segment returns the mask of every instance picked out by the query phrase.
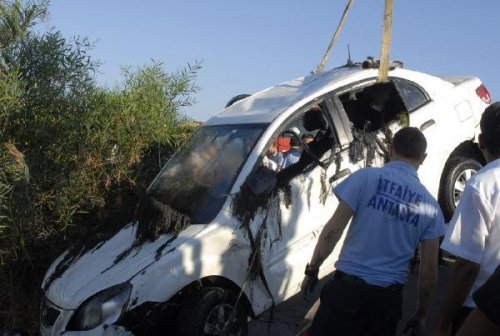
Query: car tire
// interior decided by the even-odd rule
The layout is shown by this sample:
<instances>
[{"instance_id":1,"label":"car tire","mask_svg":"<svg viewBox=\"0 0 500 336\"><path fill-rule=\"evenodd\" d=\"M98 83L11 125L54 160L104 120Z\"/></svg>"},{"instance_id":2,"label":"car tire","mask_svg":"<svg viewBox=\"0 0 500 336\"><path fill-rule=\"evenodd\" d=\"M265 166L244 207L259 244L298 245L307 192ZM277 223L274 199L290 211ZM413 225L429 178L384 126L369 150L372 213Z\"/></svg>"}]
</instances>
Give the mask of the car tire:
<instances>
[{"instance_id":1,"label":"car tire","mask_svg":"<svg viewBox=\"0 0 500 336\"><path fill-rule=\"evenodd\" d=\"M252 95L250 94L242 94L235 96L229 100L225 106L225 108L226 108L232 105L238 101L240 100L248 97Z\"/></svg>"},{"instance_id":2,"label":"car tire","mask_svg":"<svg viewBox=\"0 0 500 336\"><path fill-rule=\"evenodd\" d=\"M222 288L215 287L213 288L205 288L198 291L184 303L179 316L179 335L186 336L222 335L221 330L233 312L236 301L236 295L230 291ZM223 335L231 335L246 336L248 333L248 313L242 302L240 301L232 323L228 327L228 332Z\"/></svg>"},{"instance_id":3,"label":"car tire","mask_svg":"<svg viewBox=\"0 0 500 336\"><path fill-rule=\"evenodd\" d=\"M444 217L447 222L451 219L461 196L466 183L470 178L473 175L483 167L479 159L467 157L459 156L449 160L444 169L442 178L439 201L443 212Z\"/></svg>"}]
</instances>

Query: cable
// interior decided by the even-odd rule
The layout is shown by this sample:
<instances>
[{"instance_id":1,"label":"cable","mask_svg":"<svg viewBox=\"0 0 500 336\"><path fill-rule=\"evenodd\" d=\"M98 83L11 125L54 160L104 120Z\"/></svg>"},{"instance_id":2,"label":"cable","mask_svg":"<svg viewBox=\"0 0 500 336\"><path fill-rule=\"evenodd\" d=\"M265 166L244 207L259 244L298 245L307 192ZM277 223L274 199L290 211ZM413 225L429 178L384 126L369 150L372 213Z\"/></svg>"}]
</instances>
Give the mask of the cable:
<instances>
[{"instance_id":1,"label":"cable","mask_svg":"<svg viewBox=\"0 0 500 336\"><path fill-rule=\"evenodd\" d=\"M354 0L349 0L345 8L341 19L334 34L326 51L321 61L313 72L313 74L316 74L322 72L327 61L328 61L329 55L338 36L346 18L349 10L353 1Z\"/></svg>"}]
</instances>

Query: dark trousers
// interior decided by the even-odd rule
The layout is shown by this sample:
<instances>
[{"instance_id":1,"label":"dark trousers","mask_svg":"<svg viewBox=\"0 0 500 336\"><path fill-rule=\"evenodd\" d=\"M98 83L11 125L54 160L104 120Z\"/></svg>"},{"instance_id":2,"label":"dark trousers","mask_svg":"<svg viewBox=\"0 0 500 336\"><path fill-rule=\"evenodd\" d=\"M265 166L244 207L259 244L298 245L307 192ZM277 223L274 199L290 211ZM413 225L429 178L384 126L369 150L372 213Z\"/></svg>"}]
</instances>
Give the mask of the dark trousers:
<instances>
[{"instance_id":1,"label":"dark trousers","mask_svg":"<svg viewBox=\"0 0 500 336\"><path fill-rule=\"evenodd\" d=\"M451 334L449 335L455 335L458 331L467 318L470 313L472 312L473 308L464 306L462 306L453 319L451 329Z\"/></svg>"},{"instance_id":2,"label":"dark trousers","mask_svg":"<svg viewBox=\"0 0 500 336\"><path fill-rule=\"evenodd\" d=\"M390 289L366 284L362 280L352 281L354 277L348 276L348 280L333 276L335 277L324 285L320 297L320 304L309 331L309 336L363 335L386 336L395 335L398 322L402 316L402 286Z\"/></svg>"}]
</instances>

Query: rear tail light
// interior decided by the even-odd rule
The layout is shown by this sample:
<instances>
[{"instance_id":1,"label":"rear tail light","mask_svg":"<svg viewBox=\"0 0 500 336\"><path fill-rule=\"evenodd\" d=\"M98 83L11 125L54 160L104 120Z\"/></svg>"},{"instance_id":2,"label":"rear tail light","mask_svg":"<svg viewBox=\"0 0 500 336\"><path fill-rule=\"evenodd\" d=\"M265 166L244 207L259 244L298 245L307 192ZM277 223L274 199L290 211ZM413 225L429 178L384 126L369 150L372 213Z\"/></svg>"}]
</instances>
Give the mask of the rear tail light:
<instances>
[{"instance_id":1,"label":"rear tail light","mask_svg":"<svg viewBox=\"0 0 500 336\"><path fill-rule=\"evenodd\" d=\"M491 97L486 87L482 84L476 89L476 93L481 100L487 104L491 104Z\"/></svg>"}]
</instances>

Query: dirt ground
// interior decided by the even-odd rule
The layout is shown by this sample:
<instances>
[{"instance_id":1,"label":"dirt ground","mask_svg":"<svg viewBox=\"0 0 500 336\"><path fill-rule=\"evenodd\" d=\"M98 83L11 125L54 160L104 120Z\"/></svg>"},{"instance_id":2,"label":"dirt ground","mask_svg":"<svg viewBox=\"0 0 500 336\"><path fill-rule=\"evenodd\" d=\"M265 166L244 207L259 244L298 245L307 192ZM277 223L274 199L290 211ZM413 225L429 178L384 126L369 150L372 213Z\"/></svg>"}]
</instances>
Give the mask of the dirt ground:
<instances>
[{"instance_id":1,"label":"dirt ground","mask_svg":"<svg viewBox=\"0 0 500 336\"><path fill-rule=\"evenodd\" d=\"M295 335L309 319L313 315L314 309L311 309L319 294L321 285L323 285L328 279L323 279L311 297L311 300L307 301L299 295L293 297L275 307L272 321L268 322L270 318L269 312L265 313L258 318L249 322L249 336L286 336ZM418 264L415 269L410 275L407 283L404 289L403 313L404 315L398 326L398 330L397 335L405 335L402 330L407 319L414 311L416 307L417 297L418 271ZM435 320L438 308L443 298L445 285L448 279L449 271L451 268L451 262L439 269L439 278L437 287L425 334L430 334L430 328Z\"/></svg>"}]
</instances>

